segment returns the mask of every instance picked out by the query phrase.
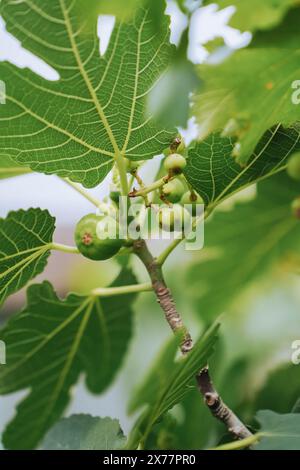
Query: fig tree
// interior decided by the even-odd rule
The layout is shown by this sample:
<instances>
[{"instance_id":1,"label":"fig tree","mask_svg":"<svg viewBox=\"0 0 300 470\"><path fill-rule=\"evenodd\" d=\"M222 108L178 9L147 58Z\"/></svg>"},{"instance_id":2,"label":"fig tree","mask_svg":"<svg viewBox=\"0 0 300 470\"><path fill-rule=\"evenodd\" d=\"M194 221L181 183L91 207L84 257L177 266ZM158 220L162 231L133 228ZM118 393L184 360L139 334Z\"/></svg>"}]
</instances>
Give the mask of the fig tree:
<instances>
[{"instance_id":1,"label":"fig tree","mask_svg":"<svg viewBox=\"0 0 300 470\"><path fill-rule=\"evenodd\" d=\"M159 209L158 216L158 221L161 228L165 231L173 232L176 231L181 231L190 224L191 220L190 215L180 204L175 204L171 207L163 207Z\"/></svg>"}]
</instances>

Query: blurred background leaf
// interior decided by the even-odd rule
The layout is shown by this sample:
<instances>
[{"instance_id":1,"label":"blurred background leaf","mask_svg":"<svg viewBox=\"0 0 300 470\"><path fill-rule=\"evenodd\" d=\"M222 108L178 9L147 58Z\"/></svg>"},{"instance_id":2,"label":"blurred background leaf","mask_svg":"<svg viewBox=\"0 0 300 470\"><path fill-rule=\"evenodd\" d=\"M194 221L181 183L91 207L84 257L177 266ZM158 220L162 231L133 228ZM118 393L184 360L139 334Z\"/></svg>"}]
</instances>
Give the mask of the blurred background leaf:
<instances>
[{"instance_id":1,"label":"blurred background leaf","mask_svg":"<svg viewBox=\"0 0 300 470\"><path fill-rule=\"evenodd\" d=\"M48 433L43 443L42 448L44 450L114 450L122 448L126 441L126 439L121 429L118 421L110 418L100 418L82 414L80 415L73 415L68 418L61 419Z\"/></svg>"},{"instance_id":2,"label":"blurred background leaf","mask_svg":"<svg viewBox=\"0 0 300 470\"><path fill-rule=\"evenodd\" d=\"M203 64L198 67L199 75L204 83L201 92L193 98L193 107L192 112L196 117L199 124L199 138L205 138L209 133L229 128L234 121L234 129L231 134L238 139L233 150L233 154L241 164L247 163L258 142L267 130L278 123L289 126L299 120L299 109L292 101L293 90L292 85L300 77L299 42L299 35L300 7L289 12L283 23L275 29L270 31L257 33L248 47L235 52L222 62L217 64Z\"/></svg>"}]
</instances>

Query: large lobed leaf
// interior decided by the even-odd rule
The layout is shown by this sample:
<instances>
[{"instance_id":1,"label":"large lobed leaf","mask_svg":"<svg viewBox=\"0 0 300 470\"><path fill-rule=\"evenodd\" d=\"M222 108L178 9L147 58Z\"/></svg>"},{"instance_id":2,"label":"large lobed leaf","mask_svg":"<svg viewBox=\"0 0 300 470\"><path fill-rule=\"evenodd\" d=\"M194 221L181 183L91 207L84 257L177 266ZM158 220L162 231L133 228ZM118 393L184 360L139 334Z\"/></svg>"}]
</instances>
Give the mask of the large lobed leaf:
<instances>
[{"instance_id":1,"label":"large lobed leaf","mask_svg":"<svg viewBox=\"0 0 300 470\"><path fill-rule=\"evenodd\" d=\"M113 450L120 449L124 445L126 440L117 420L109 418L100 418L82 414L80 415L73 415L67 418L62 419L50 430L45 439L42 446L43 450Z\"/></svg>"},{"instance_id":2,"label":"large lobed leaf","mask_svg":"<svg viewBox=\"0 0 300 470\"><path fill-rule=\"evenodd\" d=\"M52 237L55 227L55 219L51 217L48 211L39 209L31 209L27 211L20 210L16 212L10 212L5 219L0 219L0 306L8 296L25 286L28 282L38 274L42 272L46 264L51 248Z\"/></svg>"},{"instance_id":3,"label":"large lobed leaf","mask_svg":"<svg viewBox=\"0 0 300 470\"><path fill-rule=\"evenodd\" d=\"M203 198L206 204L217 204L232 194L248 186L284 169L291 154L300 150L300 124L297 124L286 130L280 126L266 132L246 165L242 168L232 157L232 153L234 146L234 141L228 137L222 137L218 134L211 135L201 142L199 142L190 148L189 153L188 163L185 174L189 182L193 187Z\"/></svg>"},{"instance_id":4,"label":"large lobed leaf","mask_svg":"<svg viewBox=\"0 0 300 470\"><path fill-rule=\"evenodd\" d=\"M130 22L116 22L106 54L100 57L95 17L92 28L87 30L80 20L76 6L78 0L53 0L46 2L39 0L23 0L16 2L3 0L0 5L0 12L6 22L7 30L21 40L23 46L45 61L57 71L60 77L58 81L47 81L28 70L21 70L6 62L0 64L0 77L6 84L6 105L0 107L0 145L12 159L37 171L69 177L89 187L97 186L110 170L117 154L136 160L148 159L161 152L170 142L175 130L159 127L145 112L145 102L149 92L169 63L172 50L169 41L169 23L166 16L158 32L154 35L148 11L141 8Z\"/></svg>"},{"instance_id":5,"label":"large lobed leaf","mask_svg":"<svg viewBox=\"0 0 300 470\"><path fill-rule=\"evenodd\" d=\"M9 394L19 390L30 389L28 395L18 406L16 415L4 433L3 442L8 449L27 449L35 447L49 428L55 423L65 409L70 400L71 388L78 380L81 373L85 374L87 387L94 393L99 393L106 389L113 379L124 358L132 331L132 315L131 304L135 297L131 294L116 297L101 299L94 297L82 297L75 295L69 295L66 300L60 300L49 283L46 282L40 285L31 286L28 291L28 305L20 314L13 317L0 333L0 339L5 342L7 350L7 365L0 369L0 394ZM136 282L131 272L124 270L114 284L119 285Z\"/></svg>"},{"instance_id":6,"label":"large lobed leaf","mask_svg":"<svg viewBox=\"0 0 300 470\"><path fill-rule=\"evenodd\" d=\"M275 29L270 31L257 33L249 47L235 52L223 62L215 65L205 64L199 66L199 73L204 82L203 92L194 97L193 111L200 125L200 137L204 138L211 133L224 128L229 135L239 138L235 144L233 154L241 164L246 164L253 152L257 144L267 130L280 123L287 127L300 120L299 105L295 104L292 99L295 89L291 86L299 79L300 71L299 27L300 15L300 7L290 12L283 23Z\"/></svg>"},{"instance_id":7,"label":"large lobed leaf","mask_svg":"<svg viewBox=\"0 0 300 470\"><path fill-rule=\"evenodd\" d=\"M178 345L178 338L176 337L165 347L132 398L130 405L130 411L135 411L143 406L147 405L146 409L137 420L132 430L127 443L127 448L130 449L136 448L141 442L144 446L154 425L170 410L177 404L181 402L188 392L192 390L195 383L195 376L207 363L210 356L212 355L217 338L218 324L214 325L199 338L191 352L185 357L175 362L176 348Z\"/></svg>"},{"instance_id":8,"label":"large lobed leaf","mask_svg":"<svg viewBox=\"0 0 300 470\"><path fill-rule=\"evenodd\" d=\"M285 174L279 174L258 185L258 193L256 198L250 202L237 204L230 212L217 212L212 219L206 224L205 231L206 245L188 271L188 277L189 295L194 299L201 318L210 318L220 314L228 309L254 282L262 279L266 272L270 272L279 264L281 260L300 251L300 222L292 215L291 204L294 198L299 196L299 184L294 182Z\"/></svg>"}]
</instances>

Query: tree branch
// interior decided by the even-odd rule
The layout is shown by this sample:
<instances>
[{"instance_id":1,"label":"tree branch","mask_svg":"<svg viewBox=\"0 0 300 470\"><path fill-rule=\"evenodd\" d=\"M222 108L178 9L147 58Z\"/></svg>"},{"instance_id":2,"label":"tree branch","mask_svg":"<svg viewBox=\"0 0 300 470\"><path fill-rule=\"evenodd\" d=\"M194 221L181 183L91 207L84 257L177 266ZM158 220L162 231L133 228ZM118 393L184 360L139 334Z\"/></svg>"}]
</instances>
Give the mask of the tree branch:
<instances>
[{"instance_id":1,"label":"tree branch","mask_svg":"<svg viewBox=\"0 0 300 470\"><path fill-rule=\"evenodd\" d=\"M182 354L186 354L191 351L193 344L191 336L183 322L181 316L177 310L175 303L170 290L167 286L164 279L161 265L151 254L144 240L138 240L134 242L133 251L140 259L148 271L157 300L165 315L167 321L174 333L179 332L183 333L183 339L181 345L181 350ZM198 386L206 404L210 410L213 416L225 424L229 432L237 439L243 439L252 436L252 434L233 412L226 406L215 389L210 378L208 366L200 371L196 378Z\"/></svg>"},{"instance_id":2,"label":"tree branch","mask_svg":"<svg viewBox=\"0 0 300 470\"><path fill-rule=\"evenodd\" d=\"M145 266L149 274L152 283L153 289L156 295L158 303L164 312L166 320L174 333L181 332L183 339L181 345L181 350L184 355L192 349L193 345L191 337L188 331L184 325L181 316L177 311L173 297L164 280L162 269L150 252L144 240L138 240L134 242L134 252L140 259Z\"/></svg>"},{"instance_id":3,"label":"tree branch","mask_svg":"<svg viewBox=\"0 0 300 470\"><path fill-rule=\"evenodd\" d=\"M203 396L206 404L209 409L214 417L225 424L228 430L235 438L240 440L251 437L252 434L234 413L223 401L218 393L215 388L210 377L208 366L200 371L196 378L198 385L199 390Z\"/></svg>"}]
</instances>

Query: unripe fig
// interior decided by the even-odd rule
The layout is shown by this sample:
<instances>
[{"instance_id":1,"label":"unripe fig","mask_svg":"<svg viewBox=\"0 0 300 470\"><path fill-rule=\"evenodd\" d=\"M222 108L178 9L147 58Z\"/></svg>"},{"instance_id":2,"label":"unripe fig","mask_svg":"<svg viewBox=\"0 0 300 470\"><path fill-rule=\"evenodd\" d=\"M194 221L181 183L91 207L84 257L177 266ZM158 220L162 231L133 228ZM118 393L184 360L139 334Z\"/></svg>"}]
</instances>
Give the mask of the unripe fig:
<instances>
[{"instance_id":1,"label":"unripe fig","mask_svg":"<svg viewBox=\"0 0 300 470\"><path fill-rule=\"evenodd\" d=\"M292 202L291 209L292 207L292 212L295 218L300 219L300 197L298 197Z\"/></svg>"},{"instance_id":2,"label":"unripe fig","mask_svg":"<svg viewBox=\"0 0 300 470\"><path fill-rule=\"evenodd\" d=\"M297 181L300 181L300 152L296 152L298 153L294 153L290 158L288 162L287 168L287 172L289 176L293 179Z\"/></svg>"},{"instance_id":3,"label":"unripe fig","mask_svg":"<svg viewBox=\"0 0 300 470\"><path fill-rule=\"evenodd\" d=\"M171 207L164 207L159 210L158 215L158 221L161 228L165 231L173 232L174 231L183 231L184 227L189 227L190 222L191 220L190 215L180 204L175 204Z\"/></svg>"},{"instance_id":4,"label":"unripe fig","mask_svg":"<svg viewBox=\"0 0 300 470\"><path fill-rule=\"evenodd\" d=\"M163 186L162 191L163 196L170 202L175 203L179 201L180 201L185 189L183 183L177 178L170 181Z\"/></svg>"},{"instance_id":5,"label":"unripe fig","mask_svg":"<svg viewBox=\"0 0 300 470\"><path fill-rule=\"evenodd\" d=\"M177 136L173 141L170 146L163 151L163 153L166 157L170 155L171 154L178 153L183 155L186 150L186 146L183 137L179 136Z\"/></svg>"},{"instance_id":6,"label":"unripe fig","mask_svg":"<svg viewBox=\"0 0 300 470\"><path fill-rule=\"evenodd\" d=\"M204 202L202 198L199 194L192 192L188 191L183 195L181 199L181 204L188 207L185 207L190 213L194 218L197 214L197 206L202 204L203 206Z\"/></svg>"},{"instance_id":7,"label":"unripe fig","mask_svg":"<svg viewBox=\"0 0 300 470\"><path fill-rule=\"evenodd\" d=\"M185 168L187 163L185 158L181 155L176 153L177 154L172 154L167 157L164 162L164 167L167 172L171 174L178 174L182 173Z\"/></svg>"},{"instance_id":8,"label":"unripe fig","mask_svg":"<svg viewBox=\"0 0 300 470\"><path fill-rule=\"evenodd\" d=\"M123 241L119 239L118 225L116 220L109 216L101 216L94 214L88 214L80 220L75 229L75 241L79 251L84 256L89 259L96 260L96 261L109 259L118 253L123 244ZM111 239L107 236L110 232L111 232Z\"/></svg>"},{"instance_id":9,"label":"unripe fig","mask_svg":"<svg viewBox=\"0 0 300 470\"><path fill-rule=\"evenodd\" d=\"M126 169L127 173L132 173L138 170L139 166L140 166L140 162L138 161L133 161L126 158L125 157L125 161Z\"/></svg>"}]
</instances>

